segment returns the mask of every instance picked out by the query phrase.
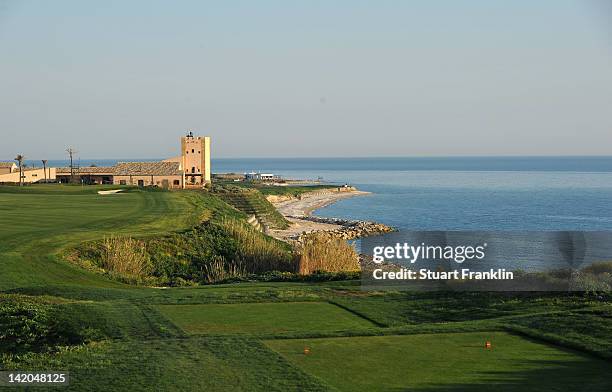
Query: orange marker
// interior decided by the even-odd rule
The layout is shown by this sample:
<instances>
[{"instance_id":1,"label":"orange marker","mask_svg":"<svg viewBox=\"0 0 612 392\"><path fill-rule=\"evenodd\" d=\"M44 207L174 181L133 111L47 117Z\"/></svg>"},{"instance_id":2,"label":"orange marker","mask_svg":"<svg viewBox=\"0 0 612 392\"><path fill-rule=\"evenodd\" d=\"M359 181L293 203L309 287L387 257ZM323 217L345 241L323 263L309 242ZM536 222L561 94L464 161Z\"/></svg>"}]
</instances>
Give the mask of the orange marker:
<instances>
[{"instance_id":1,"label":"orange marker","mask_svg":"<svg viewBox=\"0 0 612 392\"><path fill-rule=\"evenodd\" d=\"M490 341L486 341L485 344L485 349L491 349L492 347L492 345Z\"/></svg>"},{"instance_id":2,"label":"orange marker","mask_svg":"<svg viewBox=\"0 0 612 392\"><path fill-rule=\"evenodd\" d=\"M310 353L310 348L308 347L304 347L304 350L303 351L305 355L309 355Z\"/></svg>"}]
</instances>

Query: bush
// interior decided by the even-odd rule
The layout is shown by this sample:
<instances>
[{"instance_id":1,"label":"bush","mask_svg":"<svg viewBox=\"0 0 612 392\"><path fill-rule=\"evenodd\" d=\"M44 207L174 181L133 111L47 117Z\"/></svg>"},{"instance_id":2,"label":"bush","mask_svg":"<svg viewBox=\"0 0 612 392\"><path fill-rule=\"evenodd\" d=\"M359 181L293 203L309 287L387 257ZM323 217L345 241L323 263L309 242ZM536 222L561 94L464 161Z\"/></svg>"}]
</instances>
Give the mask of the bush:
<instances>
[{"instance_id":1,"label":"bush","mask_svg":"<svg viewBox=\"0 0 612 392\"><path fill-rule=\"evenodd\" d=\"M0 347L9 352L17 352L26 351L44 345L45 341L51 334L51 323L52 319L49 306L32 302L8 301L0 301Z\"/></svg>"},{"instance_id":2,"label":"bush","mask_svg":"<svg viewBox=\"0 0 612 392\"><path fill-rule=\"evenodd\" d=\"M16 354L27 352L37 352L48 351L58 346L75 345L95 340L100 340L104 338L103 334L99 331L91 328L84 328L66 319L61 313L58 306L32 297L13 295L0 295L0 351Z\"/></svg>"}]
</instances>

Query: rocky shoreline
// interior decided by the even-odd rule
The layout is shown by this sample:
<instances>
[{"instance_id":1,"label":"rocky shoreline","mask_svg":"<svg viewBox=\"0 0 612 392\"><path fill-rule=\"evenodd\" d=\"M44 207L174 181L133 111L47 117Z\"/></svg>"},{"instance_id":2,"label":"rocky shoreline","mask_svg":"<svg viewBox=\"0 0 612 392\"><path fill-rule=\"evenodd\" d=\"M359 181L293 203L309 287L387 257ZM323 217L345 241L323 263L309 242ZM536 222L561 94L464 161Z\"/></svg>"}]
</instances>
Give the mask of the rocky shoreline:
<instances>
[{"instance_id":1,"label":"rocky shoreline","mask_svg":"<svg viewBox=\"0 0 612 392\"><path fill-rule=\"evenodd\" d=\"M274 230L268 233L279 239L289 242L301 242L305 236L314 233L323 233L331 238L348 240L383 234L394 231L392 227L377 222L334 218L319 217L310 215L313 210L326 206L344 198L370 194L367 192L359 191L352 187L339 190L312 192L312 194L305 194L300 198L270 200L277 209L291 224L290 228L283 230Z\"/></svg>"},{"instance_id":2,"label":"rocky shoreline","mask_svg":"<svg viewBox=\"0 0 612 392\"><path fill-rule=\"evenodd\" d=\"M383 234L395 231L395 229L384 224L370 221L351 220L336 218L330 218L311 216L289 216L293 219L298 219L321 223L336 225L340 226L339 228L331 230L323 230L320 232L327 233L330 237L348 240ZM302 233L298 238L310 233Z\"/></svg>"}]
</instances>

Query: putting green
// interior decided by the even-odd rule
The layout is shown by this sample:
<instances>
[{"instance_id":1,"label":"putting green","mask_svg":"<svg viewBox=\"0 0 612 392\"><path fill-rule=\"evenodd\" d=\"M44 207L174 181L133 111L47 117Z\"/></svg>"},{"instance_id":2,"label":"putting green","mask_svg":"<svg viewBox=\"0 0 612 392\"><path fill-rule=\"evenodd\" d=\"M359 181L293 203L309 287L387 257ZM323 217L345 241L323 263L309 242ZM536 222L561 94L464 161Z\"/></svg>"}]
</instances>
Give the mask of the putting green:
<instances>
[{"instance_id":1,"label":"putting green","mask_svg":"<svg viewBox=\"0 0 612 392\"><path fill-rule=\"evenodd\" d=\"M288 303L257 303L223 304L173 305L161 305L155 306L158 310L186 332L200 334L228 334L243 333L248 334L294 332L330 331L374 327L372 323L341 308L325 302L292 302Z\"/></svg>"},{"instance_id":2,"label":"putting green","mask_svg":"<svg viewBox=\"0 0 612 392\"><path fill-rule=\"evenodd\" d=\"M554 390L607 391L612 390L612 364L595 358L543 344L502 332L465 333L314 339L269 340L265 344L308 373L321 379L342 391L402 391L406 390L479 391L491 390L500 391L549 391ZM484 349L485 341L492 341L492 350ZM311 350L309 354L304 353L305 346Z\"/></svg>"}]
</instances>

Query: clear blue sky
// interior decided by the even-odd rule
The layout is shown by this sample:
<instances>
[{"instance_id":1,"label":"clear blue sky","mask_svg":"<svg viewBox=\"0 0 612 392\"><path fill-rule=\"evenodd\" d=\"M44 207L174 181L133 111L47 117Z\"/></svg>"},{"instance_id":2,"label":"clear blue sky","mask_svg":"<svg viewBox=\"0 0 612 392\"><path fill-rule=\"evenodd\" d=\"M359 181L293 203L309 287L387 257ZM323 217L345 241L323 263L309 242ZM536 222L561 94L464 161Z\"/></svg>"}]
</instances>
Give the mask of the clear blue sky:
<instances>
[{"instance_id":1,"label":"clear blue sky","mask_svg":"<svg viewBox=\"0 0 612 392\"><path fill-rule=\"evenodd\" d=\"M62 158L67 145L73 145L83 158L139 158L178 155L178 138L187 129L213 137L214 157L466 155L612 155L612 8L607 0L423 1L132 1L0 1L0 159L11 159L19 152L31 159Z\"/></svg>"}]
</instances>

